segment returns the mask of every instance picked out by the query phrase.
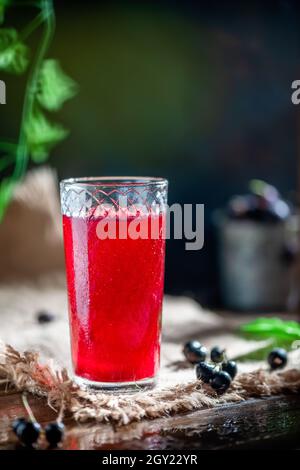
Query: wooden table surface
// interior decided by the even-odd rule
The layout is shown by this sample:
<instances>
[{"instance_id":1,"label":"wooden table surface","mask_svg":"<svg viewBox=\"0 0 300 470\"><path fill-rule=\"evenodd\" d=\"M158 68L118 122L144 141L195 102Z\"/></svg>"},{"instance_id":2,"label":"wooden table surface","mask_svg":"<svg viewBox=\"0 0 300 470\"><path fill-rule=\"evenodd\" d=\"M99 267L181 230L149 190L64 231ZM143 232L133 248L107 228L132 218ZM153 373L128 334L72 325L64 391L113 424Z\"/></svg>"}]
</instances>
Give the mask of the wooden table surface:
<instances>
[{"instance_id":1,"label":"wooden table surface","mask_svg":"<svg viewBox=\"0 0 300 470\"><path fill-rule=\"evenodd\" d=\"M293 395L250 400L242 403L222 406L212 409L205 409L200 411L178 415L172 417L136 423L114 429L110 424L77 424L70 420L66 419L66 434L62 448L72 450L83 449L112 450L131 450L142 449L146 450L219 449L267 449L272 447L300 449L300 395ZM26 416L21 398L21 394L15 391L6 391L3 387L0 391L0 450L21 448L11 430L11 421L17 417ZM43 425L55 419L57 415L46 404L44 399L29 396L29 403L38 421Z\"/></svg>"}]
</instances>

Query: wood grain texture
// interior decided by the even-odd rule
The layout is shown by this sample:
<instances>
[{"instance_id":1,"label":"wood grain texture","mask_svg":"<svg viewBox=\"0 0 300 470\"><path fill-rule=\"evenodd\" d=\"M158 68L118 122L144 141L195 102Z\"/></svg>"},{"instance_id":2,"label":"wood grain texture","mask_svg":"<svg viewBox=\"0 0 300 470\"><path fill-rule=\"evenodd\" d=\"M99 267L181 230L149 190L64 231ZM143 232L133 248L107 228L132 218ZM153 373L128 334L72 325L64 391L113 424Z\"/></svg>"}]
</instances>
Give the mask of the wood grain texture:
<instances>
[{"instance_id":1,"label":"wood grain texture","mask_svg":"<svg viewBox=\"0 0 300 470\"><path fill-rule=\"evenodd\" d=\"M113 427L109 424L91 424L79 425L66 418L65 422L67 431L62 448L73 450L78 449L83 450L87 449L108 450L115 449L126 450L143 449L150 450L177 449L219 449L270 448L275 445L279 448L300 448L300 396L283 396L249 400L242 403L223 406L151 421L144 421L117 428ZM18 442L11 430L11 422L14 418L26 415L22 402L20 394L13 391L7 392L3 390L0 393L0 449L18 449ZM42 425L55 419L56 415L55 411L49 408L43 399L30 396L29 401L36 418ZM41 442L41 447L46 447L45 443Z\"/></svg>"}]
</instances>

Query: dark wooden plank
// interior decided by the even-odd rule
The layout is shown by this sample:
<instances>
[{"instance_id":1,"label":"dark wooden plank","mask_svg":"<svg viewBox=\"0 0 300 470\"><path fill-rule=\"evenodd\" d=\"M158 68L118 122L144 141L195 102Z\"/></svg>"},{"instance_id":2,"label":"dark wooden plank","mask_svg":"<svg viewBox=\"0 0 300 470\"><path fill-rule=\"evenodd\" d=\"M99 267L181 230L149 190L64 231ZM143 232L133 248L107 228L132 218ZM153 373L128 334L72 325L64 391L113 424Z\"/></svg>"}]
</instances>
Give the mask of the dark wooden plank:
<instances>
[{"instance_id":1,"label":"dark wooden plank","mask_svg":"<svg viewBox=\"0 0 300 470\"><path fill-rule=\"evenodd\" d=\"M158 449L220 449L267 448L275 445L279 447L300 448L300 396L283 396L261 399L253 399L242 403L223 406L151 421L144 421L126 426L115 428L109 424L78 424L66 419L67 434L63 445L63 449ZM25 415L20 393L12 392L8 394L0 393L0 449L16 449L16 439L10 429L10 425L12 418ZM56 413L48 407L44 399L30 397L29 401L37 420L43 424L55 419Z\"/></svg>"},{"instance_id":2,"label":"dark wooden plank","mask_svg":"<svg viewBox=\"0 0 300 470\"><path fill-rule=\"evenodd\" d=\"M26 412L23 405L21 394L15 393L11 393L9 394L0 396L0 420L7 418L11 420L21 416L26 416ZM52 419L56 418L56 413L49 406L45 406L45 400L41 398L35 397L31 397L29 394L28 399L29 403L37 420L41 422L47 422Z\"/></svg>"},{"instance_id":3,"label":"dark wooden plank","mask_svg":"<svg viewBox=\"0 0 300 470\"><path fill-rule=\"evenodd\" d=\"M228 405L213 409L205 410L153 421L133 424L117 430L112 435L111 431L102 426L93 426L89 430L83 429L70 429L65 444L65 448L75 447L81 449L90 448L99 449L192 449L256 448L272 446L276 442L278 446L287 447L300 447L300 396L294 397L276 397L252 400L239 404Z\"/></svg>"}]
</instances>

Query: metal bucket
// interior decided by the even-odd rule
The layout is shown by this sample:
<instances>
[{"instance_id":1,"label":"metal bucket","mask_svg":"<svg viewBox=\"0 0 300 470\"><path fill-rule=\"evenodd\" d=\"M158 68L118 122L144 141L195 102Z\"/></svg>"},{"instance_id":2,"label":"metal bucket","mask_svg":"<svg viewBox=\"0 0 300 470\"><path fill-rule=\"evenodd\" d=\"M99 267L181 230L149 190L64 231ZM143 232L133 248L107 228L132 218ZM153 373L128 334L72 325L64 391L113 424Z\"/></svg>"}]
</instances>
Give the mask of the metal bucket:
<instances>
[{"instance_id":1,"label":"metal bucket","mask_svg":"<svg viewBox=\"0 0 300 470\"><path fill-rule=\"evenodd\" d=\"M226 307L241 310L278 310L285 309L289 293L291 268L284 258L286 242L286 223L266 224L248 220L232 220L223 216L218 218L218 224L219 254L222 298Z\"/></svg>"}]
</instances>

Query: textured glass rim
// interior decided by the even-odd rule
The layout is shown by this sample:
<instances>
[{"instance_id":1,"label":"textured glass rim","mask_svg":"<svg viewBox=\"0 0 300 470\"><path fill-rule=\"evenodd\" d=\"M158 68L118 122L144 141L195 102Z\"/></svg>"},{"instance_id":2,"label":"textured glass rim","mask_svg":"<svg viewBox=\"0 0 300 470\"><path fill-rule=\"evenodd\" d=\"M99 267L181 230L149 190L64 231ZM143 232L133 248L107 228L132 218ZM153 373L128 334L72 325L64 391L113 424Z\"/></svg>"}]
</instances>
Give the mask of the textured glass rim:
<instances>
[{"instance_id":1,"label":"textured glass rim","mask_svg":"<svg viewBox=\"0 0 300 470\"><path fill-rule=\"evenodd\" d=\"M83 188L88 187L125 187L123 186L132 187L144 187L153 186L157 187L161 186L162 188L168 186L168 180L161 177L133 177L129 176L119 177L112 177L82 177L65 179L60 182L61 187L72 185L79 186Z\"/></svg>"}]
</instances>

